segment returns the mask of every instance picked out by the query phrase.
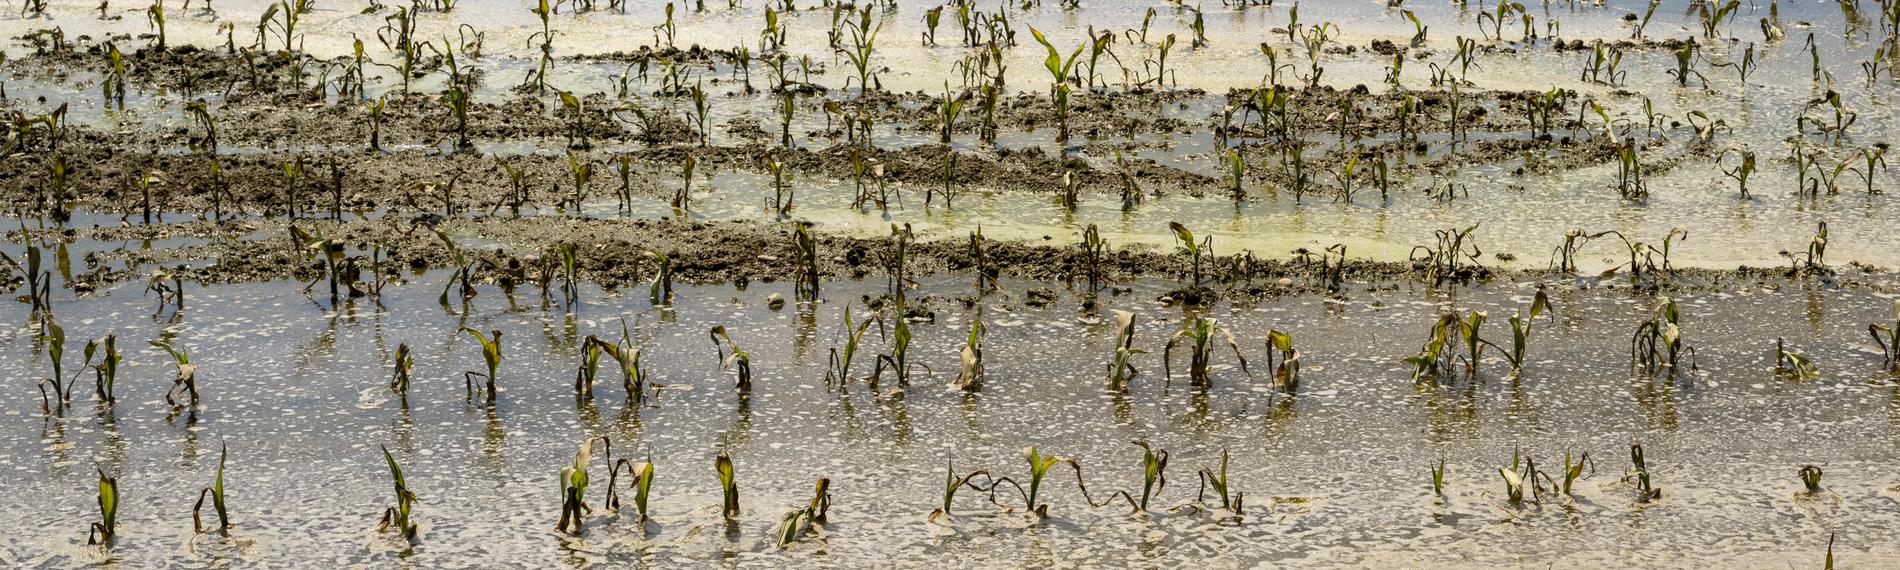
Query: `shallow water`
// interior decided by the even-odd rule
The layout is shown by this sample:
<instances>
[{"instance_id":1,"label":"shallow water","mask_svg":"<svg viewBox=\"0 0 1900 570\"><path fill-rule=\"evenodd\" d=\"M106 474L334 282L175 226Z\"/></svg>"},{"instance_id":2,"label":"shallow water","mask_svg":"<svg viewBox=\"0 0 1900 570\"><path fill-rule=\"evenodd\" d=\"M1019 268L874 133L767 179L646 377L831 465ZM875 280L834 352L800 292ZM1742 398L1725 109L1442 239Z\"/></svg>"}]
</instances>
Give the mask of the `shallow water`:
<instances>
[{"instance_id":1,"label":"shallow water","mask_svg":"<svg viewBox=\"0 0 1900 570\"><path fill-rule=\"evenodd\" d=\"M400 557L426 567L491 566L500 557L523 566L701 562L857 566L901 560L971 566L1350 564L1547 565L1678 567L1815 565L1830 533L1838 533L1837 555L1858 567L1897 554L1883 537L1900 529L1894 444L1900 433L1900 395L1864 336L1865 324L1892 318L1892 292L1781 283L1678 297L1698 370L1672 379L1630 374L1626 335L1648 312L1648 301L1614 289L1555 289L1556 314L1537 321L1526 369L1514 378L1501 358L1488 357L1477 379L1414 387L1400 358L1416 350L1438 310L1489 310L1507 341L1502 316L1527 305L1533 284L1499 284L1447 296L1404 288L1339 300L1293 299L1210 309L1241 341L1256 378L1218 352L1212 389L1162 381L1158 352L1183 312L1148 300L1171 284L1145 281L1103 305L1138 312L1139 379L1124 397L1102 389L1113 324L1066 301L1035 309L997 298L984 310L987 382L979 395L944 388L974 310L939 306L936 323L915 325L917 374L906 391L874 397L860 383L839 394L823 387L827 352L839 342L841 302L769 310L760 299L784 285L684 287L673 310L654 309L643 295L586 291L572 312L525 289L511 299L486 286L466 309L435 304L437 272L392 290L383 310L361 302L334 313L285 282L191 289L183 317L151 317L152 303L131 286L54 307L71 337L167 338L191 350L206 401L196 419L165 420L170 364L159 351L129 341L115 409L98 411L84 385L64 416L44 417L28 381L45 373L33 325L0 330L0 361L19 387L1 394L0 463L14 475L6 510L18 515L1 552L18 566L367 563ZM964 490L948 527L924 522L937 501L945 463L1021 478L1023 446L1079 460L1097 501L1111 488L1139 488L1139 439L1173 454L1161 507L1193 502L1196 471L1232 452L1231 476L1249 499L1243 522L1219 524L1209 513L1158 508L1151 517L1128 517L1125 506L1087 507L1063 468L1044 484L1052 518L1038 525ZM584 437L610 436L620 456L651 454L657 467L652 523L642 532L627 514L592 516L584 538L565 538L550 530L559 505L553 477ZM606 371L592 401L577 402L570 388L579 338L616 335L625 317L662 391L634 407ZM1496 473L1516 448L1554 472L1562 452L1589 452L1599 465L1570 500L1547 497L1542 506L1509 506ZM377 446L389 445L421 500L422 539L410 553L372 530L390 491ZM229 445L234 538L193 537L187 520L196 489L209 483L220 445ZM480 368L478 348L457 326L504 332L500 404L491 412L455 396L461 370ZM807 500L812 480L831 477L834 506L823 536L778 552L772 547L777 516ZM107 555L83 546L95 466L119 476L124 498L118 543ZM1303 384L1295 397L1266 389L1262 337L1268 328L1291 331L1304 355ZM737 398L704 333L722 323L753 357L755 391ZM744 515L729 527L720 522L712 456L723 451L737 461ZM1643 443L1664 498L1644 505L1620 482L1629 442ZM1821 378L1794 382L1771 371L1773 337L1784 337L1819 364ZM417 369L407 411L385 389L395 344L413 347ZM1806 463L1825 467L1826 497L1802 497L1795 471ZM913 296L968 293L967 277L929 280ZM1433 499L1426 466L1442 456L1449 467L1446 499ZM848 299L881 285L830 283L827 298ZM863 353L889 349L871 332ZM597 460L594 501L605 493ZM30 322L16 305L7 322Z\"/></svg>"}]
</instances>

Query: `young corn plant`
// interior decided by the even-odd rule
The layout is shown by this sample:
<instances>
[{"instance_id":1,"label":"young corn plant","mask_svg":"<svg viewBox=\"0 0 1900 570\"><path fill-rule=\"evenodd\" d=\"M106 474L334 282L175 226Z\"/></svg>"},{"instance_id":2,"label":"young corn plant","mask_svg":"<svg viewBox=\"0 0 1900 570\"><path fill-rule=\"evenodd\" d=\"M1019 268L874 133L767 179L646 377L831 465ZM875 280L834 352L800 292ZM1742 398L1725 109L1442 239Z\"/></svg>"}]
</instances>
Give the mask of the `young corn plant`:
<instances>
[{"instance_id":1,"label":"young corn plant","mask_svg":"<svg viewBox=\"0 0 1900 570\"><path fill-rule=\"evenodd\" d=\"M795 542L801 537L814 532L818 526L822 525L827 519L831 498L829 493L830 479L821 477L815 484L814 494L807 506L797 510L791 511L782 516L778 544L778 548L784 548Z\"/></svg>"},{"instance_id":2,"label":"young corn plant","mask_svg":"<svg viewBox=\"0 0 1900 570\"><path fill-rule=\"evenodd\" d=\"M1545 292L1540 289L1534 297L1528 311L1528 315L1514 314L1507 319L1512 329L1512 343L1508 358L1515 373L1521 370L1525 361L1525 352L1534 321L1538 316L1550 309L1550 303ZM1552 313L1551 319L1554 323L1556 314Z\"/></svg>"},{"instance_id":3,"label":"young corn plant","mask_svg":"<svg viewBox=\"0 0 1900 570\"><path fill-rule=\"evenodd\" d=\"M581 444L572 462L560 470L559 479L562 489L562 511L556 528L557 532L566 532L572 534L579 534L585 514L593 511L585 502L585 493L590 482L589 470L593 445L597 439L606 445L607 455L606 460L610 467L613 463L610 440L603 437L588 439Z\"/></svg>"},{"instance_id":4,"label":"young corn plant","mask_svg":"<svg viewBox=\"0 0 1900 570\"><path fill-rule=\"evenodd\" d=\"M960 363L959 376L950 384L953 388L968 392L980 391L984 375L981 339L987 330L980 316L973 321L966 340L966 344L959 353Z\"/></svg>"},{"instance_id":5,"label":"young corn plant","mask_svg":"<svg viewBox=\"0 0 1900 570\"><path fill-rule=\"evenodd\" d=\"M109 334L102 338L89 341L84 350L86 362L91 362L96 351L103 350L98 364L92 366L95 373L95 389L98 400L103 404L110 405L116 401L114 389L118 368L123 359L116 346L116 335Z\"/></svg>"},{"instance_id":6,"label":"young corn plant","mask_svg":"<svg viewBox=\"0 0 1900 570\"><path fill-rule=\"evenodd\" d=\"M1819 376L1818 370L1810 358L1803 354L1785 348L1785 339L1777 338L1774 357L1775 361L1775 372L1780 375L1797 380L1806 380L1815 378Z\"/></svg>"},{"instance_id":7,"label":"young corn plant","mask_svg":"<svg viewBox=\"0 0 1900 570\"><path fill-rule=\"evenodd\" d=\"M1032 26L1030 29L1034 37L1047 51L1047 56L1044 61L1045 67L1052 77L1051 94L1051 102L1055 110L1059 128L1057 137L1058 141L1067 141L1069 132L1068 118L1070 109L1069 99L1070 89L1069 79L1074 67L1086 45L1079 46L1065 59L1040 31Z\"/></svg>"},{"instance_id":8,"label":"young corn plant","mask_svg":"<svg viewBox=\"0 0 1900 570\"><path fill-rule=\"evenodd\" d=\"M1741 198L1745 200L1750 199L1750 194L1748 190L1748 180L1756 169L1756 154L1751 150L1740 148L1731 148L1726 150L1718 156L1718 160L1724 159L1732 153L1738 156L1739 161L1733 168L1722 168L1723 174L1737 182Z\"/></svg>"},{"instance_id":9,"label":"young corn plant","mask_svg":"<svg viewBox=\"0 0 1900 570\"><path fill-rule=\"evenodd\" d=\"M1216 338L1224 339L1239 361L1242 370L1251 376L1247 368L1247 362L1231 332L1218 324L1214 318L1202 316L1188 319L1185 328L1172 337L1163 350L1164 376L1171 382L1171 351L1183 341L1188 341L1190 357L1189 377L1191 386L1202 387L1210 385L1209 366Z\"/></svg>"},{"instance_id":10,"label":"young corn plant","mask_svg":"<svg viewBox=\"0 0 1900 570\"><path fill-rule=\"evenodd\" d=\"M404 406L407 407L407 398L413 361L411 350L406 343L399 343L395 354L393 371L389 389L400 398Z\"/></svg>"},{"instance_id":11,"label":"young corn plant","mask_svg":"<svg viewBox=\"0 0 1900 570\"><path fill-rule=\"evenodd\" d=\"M1625 482L1633 484L1638 492L1638 500L1644 502L1661 498L1663 492L1660 488L1653 486L1651 472L1647 465L1642 445L1632 443L1630 453L1632 466L1625 476Z\"/></svg>"},{"instance_id":12,"label":"young corn plant","mask_svg":"<svg viewBox=\"0 0 1900 570\"><path fill-rule=\"evenodd\" d=\"M1162 492L1165 488L1167 483L1165 472L1169 455L1166 450L1155 450L1146 441L1134 441L1135 444L1143 449L1142 467L1143 475L1143 486L1140 499L1136 507L1139 512L1147 512L1152 498Z\"/></svg>"},{"instance_id":13,"label":"young corn plant","mask_svg":"<svg viewBox=\"0 0 1900 570\"><path fill-rule=\"evenodd\" d=\"M1418 354L1405 358L1403 362L1414 365L1412 380L1416 383L1429 379L1435 379L1452 374L1455 357L1449 354L1453 349L1451 345L1451 336L1461 328L1461 321L1453 314L1445 314L1440 317L1432 327L1430 336Z\"/></svg>"},{"instance_id":14,"label":"young corn plant","mask_svg":"<svg viewBox=\"0 0 1900 570\"><path fill-rule=\"evenodd\" d=\"M623 338L617 342L612 342L591 336L587 340L598 350L614 360L622 372L623 388L630 403L637 403L641 401L645 387L647 374L641 363L642 350L634 346L630 333L623 321Z\"/></svg>"},{"instance_id":15,"label":"young corn plant","mask_svg":"<svg viewBox=\"0 0 1900 570\"><path fill-rule=\"evenodd\" d=\"M1444 497L1444 491L1443 491L1447 473L1446 460L1441 457L1437 463L1429 468L1434 495Z\"/></svg>"},{"instance_id":16,"label":"young corn plant","mask_svg":"<svg viewBox=\"0 0 1900 570\"><path fill-rule=\"evenodd\" d=\"M1574 483L1584 474L1586 466L1594 473L1595 465L1586 451L1578 455L1573 462L1572 454L1566 452L1564 457L1563 482L1560 488L1563 495L1571 497Z\"/></svg>"},{"instance_id":17,"label":"young corn plant","mask_svg":"<svg viewBox=\"0 0 1900 570\"><path fill-rule=\"evenodd\" d=\"M1132 356L1146 352L1133 346L1134 336L1135 314L1128 311L1116 310L1115 348L1108 366L1107 383L1110 390L1125 391L1131 382L1139 373L1132 363Z\"/></svg>"},{"instance_id":18,"label":"young corn plant","mask_svg":"<svg viewBox=\"0 0 1900 570\"><path fill-rule=\"evenodd\" d=\"M1797 475L1802 482L1806 493L1810 495L1815 495L1821 493L1823 489L1820 483L1824 473L1822 469L1815 465L1810 464L1804 466L1798 470Z\"/></svg>"},{"instance_id":19,"label":"young corn plant","mask_svg":"<svg viewBox=\"0 0 1900 570\"><path fill-rule=\"evenodd\" d=\"M723 518L732 519L738 517L740 513L739 498L733 462L728 455L722 453L716 457L715 467L721 487L723 499L721 511Z\"/></svg>"},{"instance_id":20,"label":"young corn plant","mask_svg":"<svg viewBox=\"0 0 1900 570\"><path fill-rule=\"evenodd\" d=\"M1268 368L1274 371L1274 384L1290 394L1297 392L1301 380L1300 373L1300 352L1293 347L1293 340L1289 333L1277 330L1270 330L1266 338L1268 349Z\"/></svg>"},{"instance_id":21,"label":"young corn plant","mask_svg":"<svg viewBox=\"0 0 1900 570\"><path fill-rule=\"evenodd\" d=\"M100 470L96 469L98 476L98 504L101 514L101 521L94 523L89 527L88 544L110 546L116 534L116 524L120 498L116 477L108 477Z\"/></svg>"},{"instance_id":22,"label":"young corn plant","mask_svg":"<svg viewBox=\"0 0 1900 570\"><path fill-rule=\"evenodd\" d=\"M1508 468L1501 467L1497 470L1505 482L1507 500L1514 505L1521 504L1528 496L1533 503L1541 503L1541 499L1546 483L1556 486L1548 475L1538 470L1533 459L1522 457L1514 451L1512 465Z\"/></svg>"},{"instance_id":23,"label":"young corn plant","mask_svg":"<svg viewBox=\"0 0 1900 570\"><path fill-rule=\"evenodd\" d=\"M1201 287L1203 273L1202 268L1202 261L1203 253L1212 254L1212 235L1198 242L1193 233L1183 225L1177 222L1170 222L1169 226L1175 235L1178 247L1189 256L1192 264L1193 285L1196 289Z\"/></svg>"},{"instance_id":24,"label":"young corn plant","mask_svg":"<svg viewBox=\"0 0 1900 570\"><path fill-rule=\"evenodd\" d=\"M221 446L220 456L215 478L212 486L203 488L193 510L194 531L201 534L214 529L221 534L228 536L231 525L227 508L225 492L225 468L228 457L228 447ZM213 509L218 519L218 525L213 529L208 529L202 524L201 513L207 496L212 500Z\"/></svg>"},{"instance_id":25,"label":"young corn plant","mask_svg":"<svg viewBox=\"0 0 1900 570\"><path fill-rule=\"evenodd\" d=\"M1883 363L1889 374L1900 375L1900 300L1896 300L1894 304L1895 321L1893 325L1884 327L1878 324L1870 324L1868 328L1870 335L1883 354Z\"/></svg>"},{"instance_id":26,"label":"young corn plant","mask_svg":"<svg viewBox=\"0 0 1900 570\"><path fill-rule=\"evenodd\" d=\"M1041 455L1035 447L1031 446L1024 449L1024 456L1029 464L1030 470L1029 485L1025 495L1025 502L1029 511L1038 519L1046 518L1048 507L1047 503L1040 503L1038 498L1041 485L1050 468L1058 464L1067 463L1073 465L1072 460L1051 455L1047 456Z\"/></svg>"},{"instance_id":27,"label":"young corn plant","mask_svg":"<svg viewBox=\"0 0 1900 570\"><path fill-rule=\"evenodd\" d=\"M650 519L648 507L654 475L654 468L650 454L646 462L635 464L624 458L612 463L606 503L610 509L618 509L620 504L616 492L617 478L621 467L625 467L632 480L629 485L635 492L634 500L639 523L643 525Z\"/></svg>"},{"instance_id":28,"label":"young corn plant","mask_svg":"<svg viewBox=\"0 0 1900 570\"><path fill-rule=\"evenodd\" d=\"M1693 357L1694 349L1683 345L1679 323L1680 311L1676 303L1666 296L1658 300L1652 317L1639 325L1631 340L1632 366L1639 366L1646 374L1652 374L1666 367L1673 374L1678 367L1679 358L1686 353Z\"/></svg>"},{"instance_id":29,"label":"young corn plant","mask_svg":"<svg viewBox=\"0 0 1900 570\"><path fill-rule=\"evenodd\" d=\"M980 492L987 491L971 481L977 476L990 477L987 471L979 470L959 477L952 461L947 464L946 476L943 490L941 506L928 514L927 521L932 523L953 518L952 509L955 494L960 488L968 486ZM993 491L994 485L987 490Z\"/></svg>"},{"instance_id":30,"label":"young corn plant","mask_svg":"<svg viewBox=\"0 0 1900 570\"><path fill-rule=\"evenodd\" d=\"M649 249L646 255L656 260L656 271L650 283L649 292L650 303L656 306L670 307L674 300L672 262L668 256L655 249Z\"/></svg>"},{"instance_id":31,"label":"young corn plant","mask_svg":"<svg viewBox=\"0 0 1900 570\"><path fill-rule=\"evenodd\" d=\"M475 338L479 342L487 372L464 371L466 396L471 400L480 392L485 393L488 406L492 406L496 400L496 387L498 368L502 360L501 330L493 330L486 336L478 330L470 327L463 327L462 331ZM483 378L487 384L485 390L475 382L475 378Z\"/></svg>"},{"instance_id":32,"label":"young corn plant","mask_svg":"<svg viewBox=\"0 0 1900 570\"><path fill-rule=\"evenodd\" d=\"M734 370L736 375L736 390L742 395L749 394L752 384L752 374L750 366L749 353L737 346L731 339L724 326L720 325L711 328L709 334L718 354L721 370ZM729 350L730 356L726 355Z\"/></svg>"},{"instance_id":33,"label":"young corn plant","mask_svg":"<svg viewBox=\"0 0 1900 570\"><path fill-rule=\"evenodd\" d=\"M395 505L385 509L377 530L382 533L393 527L404 540L413 544L418 539L418 526L412 519L413 507L417 497L407 486L402 470L387 448L383 446L382 451L393 480Z\"/></svg>"},{"instance_id":34,"label":"young corn plant","mask_svg":"<svg viewBox=\"0 0 1900 570\"><path fill-rule=\"evenodd\" d=\"M851 310L847 304L844 311L842 324L844 333L844 341L842 349L834 348L830 357L826 377L827 390L835 382L837 386L842 387L850 380L849 371L862 338L872 323L881 321L877 316L871 315L854 324Z\"/></svg>"},{"instance_id":35,"label":"young corn plant","mask_svg":"<svg viewBox=\"0 0 1900 570\"><path fill-rule=\"evenodd\" d=\"M151 345L165 351L173 358L176 365L176 372L173 386L166 394L167 403L173 407L173 415L188 407L194 413L200 403L195 374L196 365L191 363L189 353L186 349L174 347L166 342L150 341Z\"/></svg>"},{"instance_id":36,"label":"young corn plant","mask_svg":"<svg viewBox=\"0 0 1900 570\"><path fill-rule=\"evenodd\" d=\"M43 332L39 339L46 342L46 350L52 367L52 377L47 380L42 380L39 385L43 400L43 408L48 408L49 413L57 411L63 412L70 401L71 383L66 382L63 372L63 358L66 342L66 335L62 327L50 316L43 316L41 320ZM47 399L46 388L49 384L52 389L51 400Z\"/></svg>"},{"instance_id":37,"label":"young corn plant","mask_svg":"<svg viewBox=\"0 0 1900 570\"><path fill-rule=\"evenodd\" d=\"M1199 504L1206 505L1205 494L1208 488L1213 488L1220 502L1219 507L1232 513L1233 518L1238 519L1244 514L1244 495L1230 480L1228 471L1229 453L1224 448L1218 472L1204 467L1198 473L1200 484L1196 500Z\"/></svg>"}]
</instances>

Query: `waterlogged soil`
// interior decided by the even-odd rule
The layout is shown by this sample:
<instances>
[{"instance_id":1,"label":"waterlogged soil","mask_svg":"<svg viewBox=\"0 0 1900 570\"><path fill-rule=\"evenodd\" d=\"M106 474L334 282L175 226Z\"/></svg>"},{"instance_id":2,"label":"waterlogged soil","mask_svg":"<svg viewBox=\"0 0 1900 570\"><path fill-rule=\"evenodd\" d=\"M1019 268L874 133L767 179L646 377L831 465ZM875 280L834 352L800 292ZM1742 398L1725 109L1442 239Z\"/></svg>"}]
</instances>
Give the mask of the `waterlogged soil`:
<instances>
[{"instance_id":1,"label":"waterlogged soil","mask_svg":"<svg viewBox=\"0 0 1900 570\"><path fill-rule=\"evenodd\" d=\"M1900 557L1889 537L1900 529L1900 391L1867 326L1894 324L1900 179L1885 162L1896 132L1892 14L1872 5L1754 3L1707 27L1698 2L1582 3L1500 14L1491 6L1324 3L1190 7L1122 1L976 7L967 31L951 5L930 31L921 6L873 6L865 13L773 3L785 40L765 39L766 4L679 5L672 25L655 5L616 11L560 2L546 23L514 1L403 7L425 49L398 50L398 7L324 5L257 30L266 2L227 0L211 11L169 5L164 48L144 6L60 1L0 18L0 110L8 115L0 177L9 294L0 329L0 470L11 471L0 563L17 567L142 566L901 566L1821 567L1874 567ZM610 437L614 456L657 465L650 521L639 523L622 472L619 511L606 508L605 448L596 448L583 533L558 533L557 475L583 440ZM89 368L76 376L71 407L41 407L50 341L28 283L47 283L72 376L83 340L114 334L126 355L114 405L96 403ZM1478 370L1416 381L1410 363L1442 314L1488 313ZM622 338L643 349L649 392L632 402L608 361L590 399L572 389L584 337ZM1650 373L1631 368L1631 335L1665 296L1681 306L1682 363ZM1057 466L1040 488L1050 516L1035 518L1012 486L961 490L939 519L946 464L986 488L999 476L1027 484L1028 446L1079 464ZM1214 335L1210 387L1191 386L1184 345L1164 349L1187 318L1207 315L1234 334L1247 367ZM1573 489L1510 502L1497 469L1526 458L1560 482L1565 453L1591 457ZM379 445L403 463L423 530L413 546L375 528L393 493ZM193 534L188 513L227 445L233 532ZM483 367L467 327L504 333L498 404L469 398L464 371ZM98 470L118 477L125 501L111 548L85 546ZM1104 388L1118 309L1136 313L1136 379L1126 391ZM206 401L189 411L166 405L174 364L148 340L188 348ZM1139 440L1170 453L1167 483L1141 515L1110 494L1141 490ZM830 477L830 520L781 549L777 523ZM1063 122L1033 28L1064 54L1081 45ZM741 396L706 331L722 325L750 358L754 389ZM1275 383L1265 336L1288 331L1302 354L1298 389ZM1531 319L1525 366L1510 369L1511 323L1542 290L1555 308ZM869 325L843 388L827 381L831 356L845 349L845 314ZM975 393L946 389L980 320L983 381ZM820 299L799 303L798 224L811 224ZM721 453L736 461L743 511L725 519L711 463ZM880 26L866 88L847 53L861 13ZM1222 456L1244 504L1235 518L1195 472L1220 473ZM400 344L416 358L408 403L386 388ZM910 328L908 381L890 372L899 311ZM1817 365L1817 377L1777 373L1776 341ZM1630 445L1642 444L1659 498L1634 489ZM671 307L651 300L664 259L677 290ZM295 236L322 236L339 246L332 265ZM1798 470L1822 467L1821 491L1804 491ZM1429 467L1444 461L1446 489L1432 492ZM1183 249L1177 222L1203 247Z\"/></svg>"}]
</instances>

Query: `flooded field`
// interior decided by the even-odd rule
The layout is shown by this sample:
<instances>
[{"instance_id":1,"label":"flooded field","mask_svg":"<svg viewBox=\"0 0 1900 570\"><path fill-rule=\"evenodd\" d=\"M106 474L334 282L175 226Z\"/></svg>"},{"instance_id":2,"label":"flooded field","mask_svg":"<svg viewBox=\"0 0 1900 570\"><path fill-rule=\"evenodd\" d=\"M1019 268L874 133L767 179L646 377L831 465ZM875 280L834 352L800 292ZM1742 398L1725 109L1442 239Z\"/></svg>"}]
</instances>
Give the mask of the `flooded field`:
<instances>
[{"instance_id":1,"label":"flooded field","mask_svg":"<svg viewBox=\"0 0 1900 570\"><path fill-rule=\"evenodd\" d=\"M118 2L15 0L0 17L0 108L9 119L0 179L9 302L0 311L0 469L9 475L0 556L7 567L532 567L572 566L1900 568L1900 340L1900 206L1886 156L1895 137L1900 4L1889 0L1518 2L955 3L298 1Z\"/></svg>"}]
</instances>

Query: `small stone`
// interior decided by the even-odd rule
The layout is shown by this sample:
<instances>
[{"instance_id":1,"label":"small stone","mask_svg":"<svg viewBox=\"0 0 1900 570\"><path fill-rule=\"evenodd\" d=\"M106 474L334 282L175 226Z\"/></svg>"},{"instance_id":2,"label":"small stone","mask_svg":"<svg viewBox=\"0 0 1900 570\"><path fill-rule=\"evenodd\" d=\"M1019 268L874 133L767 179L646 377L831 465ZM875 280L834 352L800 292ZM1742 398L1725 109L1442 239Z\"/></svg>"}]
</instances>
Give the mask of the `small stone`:
<instances>
[{"instance_id":1,"label":"small stone","mask_svg":"<svg viewBox=\"0 0 1900 570\"><path fill-rule=\"evenodd\" d=\"M757 255L757 260L763 262L771 262L779 260L778 256L772 255L767 255L763 254L758 256Z\"/></svg>"},{"instance_id":2,"label":"small stone","mask_svg":"<svg viewBox=\"0 0 1900 570\"><path fill-rule=\"evenodd\" d=\"M1280 278L1277 283L1281 286L1285 287L1292 286L1295 282L1289 278Z\"/></svg>"},{"instance_id":3,"label":"small stone","mask_svg":"<svg viewBox=\"0 0 1900 570\"><path fill-rule=\"evenodd\" d=\"M766 300L767 307L772 310L776 311L782 309L785 304L785 299L778 293L771 293Z\"/></svg>"}]
</instances>

